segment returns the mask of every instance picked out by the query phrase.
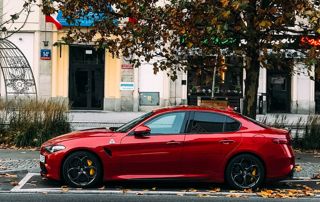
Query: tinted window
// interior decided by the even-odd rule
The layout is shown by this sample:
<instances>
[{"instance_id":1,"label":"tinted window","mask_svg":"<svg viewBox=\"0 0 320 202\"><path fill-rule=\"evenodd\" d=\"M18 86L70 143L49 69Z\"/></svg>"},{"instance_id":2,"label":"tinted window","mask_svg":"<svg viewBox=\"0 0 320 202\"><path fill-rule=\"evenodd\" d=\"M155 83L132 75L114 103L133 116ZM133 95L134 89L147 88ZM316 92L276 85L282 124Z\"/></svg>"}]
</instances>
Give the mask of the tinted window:
<instances>
[{"instance_id":1,"label":"tinted window","mask_svg":"<svg viewBox=\"0 0 320 202\"><path fill-rule=\"evenodd\" d=\"M184 123L185 113L186 112L178 112L174 113L169 113L161 115L160 115L149 121L144 125L148 126L151 130L151 134L178 134L182 132Z\"/></svg>"},{"instance_id":2,"label":"tinted window","mask_svg":"<svg viewBox=\"0 0 320 202\"><path fill-rule=\"evenodd\" d=\"M213 113L201 112L196 112L195 111L193 120L191 121L191 125L190 132L193 133L209 133L222 132L223 130L223 126L226 117L222 115Z\"/></svg>"},{"instance_id":3,"label":"tinted window","mask_svg":"<svg viewBox=\"0 0 320 202\"><path fill-rule=\"evenodd\" d=\"M240 123L237 121L233 119L226 116L225 124L224 128L224 132L230 132L239 130L240 126Z\"/></svg>"},{"instance_id":4,"label":"tinted window","mask_svg":"<svg viewBox=\"0 0 320 202\"><path fill-rule=\"evenodd\" d=\"M195 111L193 120L191 121L189 129L190 133L212 133L227 132L236 131L240 128L240 123L231 118L227 116L215 113L205 112L196 112Z\"/></svg>"}]
</instances>

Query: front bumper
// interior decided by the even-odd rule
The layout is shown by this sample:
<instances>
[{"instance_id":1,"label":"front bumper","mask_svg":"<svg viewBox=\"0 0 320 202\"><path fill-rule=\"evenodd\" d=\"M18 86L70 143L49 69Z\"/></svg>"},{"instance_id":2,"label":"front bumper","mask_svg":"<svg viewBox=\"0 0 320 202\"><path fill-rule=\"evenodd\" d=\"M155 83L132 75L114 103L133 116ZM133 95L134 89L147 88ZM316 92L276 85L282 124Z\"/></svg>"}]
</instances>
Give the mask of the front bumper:
<instances>
[{"instance_id":1,"label":"front bumper","mask_svg":"<svg viewBox=\"0 0 320 202\"><path fill-rule=\"evenodd\" d=\"M44 162L40 162L40 172L41 176L50 179L57 180L61 180L61 164L63 157L63 153L61 152L50 153L44 150L42 150L41 149L40 154L44 156Z\"/></svg>"}]
</instances>

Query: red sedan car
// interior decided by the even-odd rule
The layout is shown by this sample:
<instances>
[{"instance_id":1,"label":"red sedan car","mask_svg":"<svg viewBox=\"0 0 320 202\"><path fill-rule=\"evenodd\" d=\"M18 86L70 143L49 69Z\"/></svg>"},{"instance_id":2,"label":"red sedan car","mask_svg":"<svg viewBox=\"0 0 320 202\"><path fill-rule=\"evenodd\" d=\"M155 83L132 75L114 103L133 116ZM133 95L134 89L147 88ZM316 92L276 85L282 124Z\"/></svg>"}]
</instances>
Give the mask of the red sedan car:
<instances>
[{"instance_id":1,"label":"red sedan car","mask_svg":"<svg viewBox=\"0 0 320 202\"><path fill-rule=\"evenodd\" d=\"M220 183L226 182L234 188L241 189L259 187L266 179L282 179L291 176L295 163L294 155L291 145L291 138L288 131L268 127L232 111L227 111L208 108L183 106L156 110L143 115L118 128L104 129L96 129L74 132L54 138L44 143L41 148L40 159L41 174L50 179L63 180L71 186L80 187L91 187L102 181L107 181L137 179L182 179L203 180Z\"/></svg>"}]
</instances>

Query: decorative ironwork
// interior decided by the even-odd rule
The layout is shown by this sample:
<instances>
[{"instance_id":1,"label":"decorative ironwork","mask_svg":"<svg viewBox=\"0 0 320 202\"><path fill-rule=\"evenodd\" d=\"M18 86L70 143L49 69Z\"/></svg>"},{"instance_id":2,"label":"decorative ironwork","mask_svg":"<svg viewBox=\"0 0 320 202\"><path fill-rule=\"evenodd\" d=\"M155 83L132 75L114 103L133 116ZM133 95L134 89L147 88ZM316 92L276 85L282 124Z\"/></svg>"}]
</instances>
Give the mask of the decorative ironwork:
<instances>
[{"instance_id":1,"label":"decorative ironwork","mask_svg":"<svg viewBox=\"0 0 320 202\"><path fill-rule=\"evenodd\" d=\"M33 97L37 97L37 92L36 85L33 73L28 61L24 55L21 51L16 45L9 41L5 39L0 40L0 66L3 74L5 86L6 93L6 97Z\"/></svg>"}]
</instances>

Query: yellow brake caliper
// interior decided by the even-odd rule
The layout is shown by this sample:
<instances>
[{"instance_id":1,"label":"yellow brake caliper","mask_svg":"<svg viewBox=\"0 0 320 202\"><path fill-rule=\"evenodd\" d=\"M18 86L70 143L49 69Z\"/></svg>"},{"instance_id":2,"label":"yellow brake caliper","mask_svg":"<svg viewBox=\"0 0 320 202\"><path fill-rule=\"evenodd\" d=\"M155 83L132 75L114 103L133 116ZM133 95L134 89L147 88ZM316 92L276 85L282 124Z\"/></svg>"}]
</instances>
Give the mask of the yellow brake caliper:
<instances>
[{"instance_id":1,"label":"yellow brake caliper","mask_svg":"<svg viewBox=\"0 0 320 202\"><path fill-rule=\"evenodd\" d=\"M89 173L91 176L95 174L95 170L92 168L90 168ZM90 166L94 163L92 161L88 159L87 161L87 165Z\"/></svg>"},{"instance_id":2,"label":"yellow brake caliper","mask_svg":"<svg viewBox=\"0 0 320 202\"><path fill-rule=\"evenodd\" d=\"M254 168L251 174L253 175L251 176L257 176L256 175L256 170L257 172L256 168ZM252 177L251 180L252 181L254 181L254 178Z\"/></svg>"}]
</instances>

